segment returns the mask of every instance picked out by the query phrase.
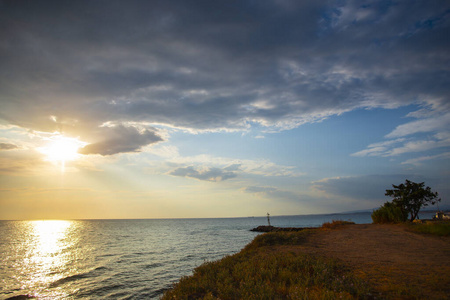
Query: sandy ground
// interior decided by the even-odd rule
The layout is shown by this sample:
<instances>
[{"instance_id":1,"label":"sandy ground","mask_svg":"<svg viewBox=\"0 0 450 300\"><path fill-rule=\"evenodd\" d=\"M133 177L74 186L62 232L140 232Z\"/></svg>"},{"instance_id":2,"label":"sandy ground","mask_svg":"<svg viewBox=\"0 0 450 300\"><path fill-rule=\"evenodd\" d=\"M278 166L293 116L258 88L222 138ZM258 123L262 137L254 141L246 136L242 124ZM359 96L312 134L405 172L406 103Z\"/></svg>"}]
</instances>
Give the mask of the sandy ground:
<instances>
[{"instance_id":1,"label":"sandy ground","mask_svg":"<svg viewBox=\"0 0 450 300\"><path fill-rule=\"evenodd\" d=\"M321 231L311 235L306 243L296 250L317 255L321 255L338 259L353 270L359 276L385 295L392 295L388 298L408 299L412 298L425 299L450 299L450 237L439 237L410 232L404 225L386 225L362 224L344 226L340 229Z\"/></svg>"}]
</instances>

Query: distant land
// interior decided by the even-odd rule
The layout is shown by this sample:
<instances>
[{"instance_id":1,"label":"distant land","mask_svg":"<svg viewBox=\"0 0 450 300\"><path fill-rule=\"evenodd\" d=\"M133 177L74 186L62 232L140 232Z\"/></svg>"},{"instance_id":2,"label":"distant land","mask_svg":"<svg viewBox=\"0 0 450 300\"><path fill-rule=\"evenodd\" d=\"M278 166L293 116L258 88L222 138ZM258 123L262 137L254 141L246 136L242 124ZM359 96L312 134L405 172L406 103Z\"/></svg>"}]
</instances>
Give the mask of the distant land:
<instances>
[{"instance_id":1,"label":"distant land","mask_svg":"<svg viewBox=\"0 0 450 300\"><path fill-rule=\"evenodd\" d=\"M444 206L439 206L439 208L436 206L430 206L420 210L420 212L425 213L441 211L450 211L450 205L442 205ZM379 208L380 207L375 207L377 208L358 210L348 211L336 213L330 213L333 214L344 214L363 213L370 213Z\"/></svg>"}]
</instances>

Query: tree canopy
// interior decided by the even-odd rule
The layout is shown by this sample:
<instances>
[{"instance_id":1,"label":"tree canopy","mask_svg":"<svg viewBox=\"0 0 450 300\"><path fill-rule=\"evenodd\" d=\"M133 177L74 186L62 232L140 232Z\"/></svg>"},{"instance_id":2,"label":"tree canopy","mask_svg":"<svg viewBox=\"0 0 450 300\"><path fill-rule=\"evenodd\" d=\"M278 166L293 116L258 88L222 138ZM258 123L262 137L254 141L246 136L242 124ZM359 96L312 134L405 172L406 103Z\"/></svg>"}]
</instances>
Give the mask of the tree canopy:
<instances>
[{"instance_id":1,"label":"tree canopy","mask_svg":"<svg viewBox=\"0 0 450 300\"><path fill-rule=\"evenodd\" d=\"M417 218L419 212L422 207L435 204L441 200L438 196L438 192L432 192L430 187L425 187L424 182L418 183L413 182L406 179L405 183L398 185L392 185L393 189L387 189L385 195L393 198L392 203L397 207L399 207L405 219L407 219L409 214L410 222Z\"/></svg>"}]
</instances>

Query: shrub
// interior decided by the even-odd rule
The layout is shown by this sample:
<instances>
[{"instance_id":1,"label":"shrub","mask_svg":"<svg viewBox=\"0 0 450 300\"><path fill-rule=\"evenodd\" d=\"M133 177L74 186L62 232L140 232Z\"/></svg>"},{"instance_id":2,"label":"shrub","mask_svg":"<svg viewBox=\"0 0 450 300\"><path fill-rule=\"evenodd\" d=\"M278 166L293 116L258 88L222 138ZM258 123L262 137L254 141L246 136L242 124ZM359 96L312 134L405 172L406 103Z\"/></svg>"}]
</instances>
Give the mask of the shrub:
<instances>
[{"instance_id":1,"label":"shrub","mask_svg":"<svg viewBox=\"0 0 450 300\"><path fill-rule=\"evenodd\" d=\"M303 243L310 232L310 230L306 230L299 232L270 232L256 236L253 241L244 248L246 251L260 248L261 247L268 246L291 245L299 245Z\"/></svg>"},{"instance_id":2,"label":"shrub","mask_svg":"<svg viewBox=\"0 0 450 300\"><path fill-rule=\"evenodd\" d=\"M374 211L373 212L371 216L373 223L396 223L405 222L407 219L407 215L404 214L400 207L397 206L390 202L386 202L385 204L378 209Z\"/></svg>"},{"instance_id":3,"label":"shrub","mask_svg":"<svg viewBox=\"0 0 450 300\"><path fill-rule=\"evenodd\" d=\"M326 222L322 224L322 228L325 229L333 229L338 228L344 225L348 225L355 224L355 223L350 221L336 220L332 220L332 222Z\"/></svg>"}]
</instances>

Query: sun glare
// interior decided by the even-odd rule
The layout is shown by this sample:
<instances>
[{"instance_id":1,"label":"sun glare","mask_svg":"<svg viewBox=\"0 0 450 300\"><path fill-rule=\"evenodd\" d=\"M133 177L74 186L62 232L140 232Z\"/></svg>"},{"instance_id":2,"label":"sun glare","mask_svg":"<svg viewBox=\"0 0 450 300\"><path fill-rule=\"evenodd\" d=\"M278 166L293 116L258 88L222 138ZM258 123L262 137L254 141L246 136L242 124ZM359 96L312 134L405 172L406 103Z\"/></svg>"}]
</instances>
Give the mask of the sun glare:
<instances>
[{"instance_id":1,"label":"sun glare","mask_svg":"<svg viewBox=\"0 0 450 300\"><path fill-rule=\"evenodd\" d=\"M45 155L47 160L58 163L59 162L63 164L67 161L77 160L81 156L78 153L78 149L84 145L84 143L74 138L70 138L62 136L58 136L50 139L46 146L39 148L39 151Z\"/></svg>"}]
</instances>

